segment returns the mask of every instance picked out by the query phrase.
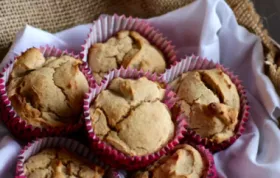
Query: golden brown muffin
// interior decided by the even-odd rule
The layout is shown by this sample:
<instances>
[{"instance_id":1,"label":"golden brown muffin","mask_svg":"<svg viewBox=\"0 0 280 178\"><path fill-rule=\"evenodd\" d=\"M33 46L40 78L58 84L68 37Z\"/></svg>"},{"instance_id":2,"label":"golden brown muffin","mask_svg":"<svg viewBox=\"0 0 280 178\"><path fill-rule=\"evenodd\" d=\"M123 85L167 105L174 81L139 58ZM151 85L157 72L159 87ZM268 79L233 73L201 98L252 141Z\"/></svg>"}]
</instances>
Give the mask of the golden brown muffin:
<instances>
[{"instance_id":1,"label":"golden brown muffin","mask_svg":"<svg viewBox=\"0 0 280 178\"><path fill-rule=\"evenodd\" d=\"M37 154L28 158L24 165L24 174L29 178L101 178L105 175L105 170L99 166L88 163L87 161L63 149L45 149Z\"/></svg>"},{"instance_id":2,"label":"golden brown muffin","mask_svg":"<svg viewBox=\"0 0 280 178\"><path fill-rule=\"evenodd\" d=\"M152 153L157 151L168 143L168 142L174 135L174 131L175 127L170 114L169 110L165 104L161 102L164 96L165 90L161 88L159 84L142 77L142 78L134 80L130 79L116 78L112 80L108 88L100 93L92 104L90 110L90 114L94 131L97 136L113 146L117 149L126 154L132 156L140 156Z\"/></svg>"},{"instance_id":3,"label":"golden brown muffin","mask_svg":"<svg viewBox=\"0 0 280 178\"><path fill-rule=\"evenodd\" d=\"M184 111L188 117L188 126L197 132L201 137L210 139L218 142L219 143L230 138L230 137L234 135L234 131L238 121L238 116L240 108L240 100L237 89L227 74L226 74L220 69L213 69L209 70L203 70L187 72L183 74L171 83L172 86L180 99L178 103Z\"/></svg>"},{"instance_id":4,"label":"golden brown muffin","mask_svg":"<svg viewBox=\"0 0 280 178\"><path fill-rule=\"evenodd\" d=\"M176 147L176 151L173 152L173 153L162 158L151 166L145 171L141 172L140 171L136 173L133 177L134 178L203 178L205 177L206 167L204 159L201 155L196 149L189 145L185 144Z\"/></svg>"},{"instance_id":5,"label":"golden brown muffin","mask_svg":"<svg viewBox=\"0 0 280 178\"><path fill-rule=\"evenodd\" d=\"M118 68L122 66L125 68L134 68L140 70L162 73L165 71L166 65L163 54L155 47L150 44L147 40L138 33L134 31L119 31L116 36L110 38L107 42L103 43L97 43L93 45L89 50L89 57L88 61L91 68L94 76L97 82L100 83L104 75L111 70Z\"/></svg>"},{"instance_id":6,"label":"golden brown muffin","mask_svg":"<svg viewBox=\"0 0 280 178\"><path fill-rule=\"evenodd\" d=\"M82 111L83 99L84 93L88 91L88 83L85 77L79 69L79 66L82 62L72 57L65 55L57 58L53 57L46 59L38 49L34 48L28 50L19 57L15 63L8 82L7 87L8 96L17 114L29 124L38 127L59 127L71 123L76 123L79 118Z\"/></svg>"}]
</instances>

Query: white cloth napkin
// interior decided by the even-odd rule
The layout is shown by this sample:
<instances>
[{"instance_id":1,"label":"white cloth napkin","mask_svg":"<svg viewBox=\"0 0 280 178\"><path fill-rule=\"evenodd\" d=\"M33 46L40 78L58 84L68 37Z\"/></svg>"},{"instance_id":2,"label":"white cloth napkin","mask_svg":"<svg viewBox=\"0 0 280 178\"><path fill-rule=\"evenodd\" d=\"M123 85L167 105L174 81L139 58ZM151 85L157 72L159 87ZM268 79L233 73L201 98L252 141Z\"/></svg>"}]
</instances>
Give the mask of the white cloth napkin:
<instances>
[{"instance_id":1,"label":"white cloth napkin","mask_svg":"<svg viewBox=\"0 0 280 178\"><path fill-rule=\"evenodd\" d=\"M178 50L179 57L183 57L186 55L195 54L219 62L239 75L248 91L248 98L251 108L251 114L244 134L228 149L215 154L215 162L220 178L278 178L280 174L280 132L277 126L273 113L279 106L279 98L273 86L268 77L263 74L263 64L264 58L263 51L260 39L237 24L236 20L232 11L223 0L199 0L190 5L169 13L162 16L153 18L148 20L151 24L157 28L175 44ZM0 67L1 67L12 57L33 46L37 47L48 44L64 49L69 48L79 52L89 30L90 25L82 25L54 34L53 34L28 26L18 33L15 41ZM11 178L14 171L15 158L19 151L20 147L12 138L4 127L0 124L0 177Z\"/></svg>"}]
</instances>

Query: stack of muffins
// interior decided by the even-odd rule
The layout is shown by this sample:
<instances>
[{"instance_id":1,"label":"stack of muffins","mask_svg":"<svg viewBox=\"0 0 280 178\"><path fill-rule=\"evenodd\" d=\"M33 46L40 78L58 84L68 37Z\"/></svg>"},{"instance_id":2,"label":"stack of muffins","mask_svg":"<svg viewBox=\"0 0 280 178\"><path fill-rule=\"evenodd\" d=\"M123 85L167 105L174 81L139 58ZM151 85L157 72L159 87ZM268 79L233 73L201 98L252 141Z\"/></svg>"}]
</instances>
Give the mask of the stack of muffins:
<instances>
[{"instance_id":1,"label":"stack of muffins","mask_svg":"<svg viewBox=\"0 0 280 178\"><path fill-rule=\"evenodd\" d=\"M176 58L174 47L157 31L144 21L136 19L116 16L97 19L93 24L80 56L47 46L40 48L30 48L15 59L3 70L1 77L1 113L3 121L15 137L23 141L33 141L24 147L19 156L16 171L16 177L39 178L77 177L82 178L117 177L152 178L168 177L173 178L196 178L217 177L212 154L228 147L241 135L248 117L248 106L244 90L239 81L231 72L219 65L205 59L193 56L180 60ZM74 137L77 141L83 141L86 137L88 148L70 138L61 137Z\"/></svg>"}]
</instances>

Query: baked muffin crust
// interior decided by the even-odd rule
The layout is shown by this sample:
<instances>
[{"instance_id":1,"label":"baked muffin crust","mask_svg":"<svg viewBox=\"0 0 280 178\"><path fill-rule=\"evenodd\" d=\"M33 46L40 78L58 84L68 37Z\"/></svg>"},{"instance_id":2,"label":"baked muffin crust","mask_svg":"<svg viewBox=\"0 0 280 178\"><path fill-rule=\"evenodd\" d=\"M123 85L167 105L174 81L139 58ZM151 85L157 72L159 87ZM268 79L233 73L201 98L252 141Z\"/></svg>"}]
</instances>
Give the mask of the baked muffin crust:
<instances>
[{"instance_id":1,"label":"baked muffin crust","mask_svg":"<svg viewBox=\"0 0 280 178\"><path fill-rule=\"evenodd\" d=\"M90 114L94 131L97 136L117 149L125 154L132 156L140 156L152 153L157 151L168 143L168 142L174 135L174 131L175 127L170 114L169 110L165 104L161 102L164 96L165 90L161 88L159 84L151 81L144 77L135 80L129 79L117 78L113 79L107 89L102 91L92 103L90 109Z\"/></svg>"},{"instance_id":2,"label":"baked muffin crust","mask_svg":"<svg viewBox=\"0 0 280 178\"><path fill-rule=\"evenodd\" d=\"M201 155L196 149L189 145L185 144L177 146L177 147L175 152L162 158L151 166L145 171L136 173L134 177L135 178L204 178L205 176L205 171L206 167L204 159Z\"/></svg>"},{"instance_id":3,"label":"baked muffin crust","mask_svg":"<svg viewBox=\"0 0 280 178\"><path fill-rule=\"evenodd\" d=\"M220 69L212 69L210 70L203 70L187 72L183 74L171 83L171 85L176 92L179 99L178 103L188 117L188 124L190 128L195 130L201 137L210 139L219 143L230 138L230 137L234 135L234 131L238 121L238 116L240 108L240 100L237 89L236 87L227 74L226 74Z\"/></svg>"},{"instance_id":4,"label":"baked muffin crust","mask_svg":"<svg viewBox=\"0 0 280 178\"><path fill-rule=\"evenodd\" d=\"M72 57L64 55L58 58L54 57L47 59L45 59L41 52L35 48L31 48L20 56L15 63L7 85L7 90L8 96L11 101L13 107L19 116L27 122L27 123L37 127L60 127L70 123L75 123L79 118L82 111L83 99L84 93L88 91L88 83L85 77L79 69L80 61Z\"/></svg>"},{"instance_id":5,"label":"baked muffin crust","mask_svg":"<svg viewBox=\"0 0 280 178\"><path fill-rule=\"evenodd\" d=\"M127 68L134 68L140 70L162 73L165 71L166 65L163 54L155 47L150 44L147 40L138 33L134 31L121 31L117 33L117 35L112 37L104 43L97 43L93 45L89 50L89 57L88 61L91 68L94 76L99 84L103 76L108 72L113 69L122 67Z\"/></svg>"},{"instance_id":6,"label":"baked muffin crust","mask_svg":"<svg viewBox=\"0 0 280 178\"><path fill-rule=\"evenodd\" d=\"M30 157L24 164L24 172L27 177L28 178L84 178L101 178L105 175L105 170L99 166L88 163L87 161L72 154L64 149L44 149L44 150Z\"/></svg>"}]
</instances>

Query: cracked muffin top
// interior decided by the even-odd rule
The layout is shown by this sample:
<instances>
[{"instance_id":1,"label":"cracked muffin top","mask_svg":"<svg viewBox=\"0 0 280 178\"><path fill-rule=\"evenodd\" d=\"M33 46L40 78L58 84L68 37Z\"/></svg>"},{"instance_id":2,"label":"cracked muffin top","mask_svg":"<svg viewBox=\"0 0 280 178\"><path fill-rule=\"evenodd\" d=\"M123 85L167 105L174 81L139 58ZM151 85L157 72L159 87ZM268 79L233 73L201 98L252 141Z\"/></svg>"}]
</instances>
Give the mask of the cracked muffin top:
<instances>
[{"instance_id":1,"label":"cracked muffin top","mask_svg":"<svg viewBox=\"0 0 280 178\"><path fill-rule=\"evenodd\" d=\"M131 79L116 78L112 80L107 89L102 91L92 103L90 109L90 116L92 121L92 125L95 133L98 137L111 145L126 155L135 156L140 156L153 153L165 146L174 135L175 127L170 114L169 110L165 104L161 102L164 96L165 90L158 83L151 81L144 77L135 80Z\"/></svg>"},{"instance_id":2,"label":"cracked muffin top","mask_svg":"<svg viewBox=\"0 0 280 178\"><path fill-rule=\"evenodd\" d=\"M226 74L220 69L213 69L209 70L202 70L187 72L183 74L171 83L171 85L176 92L179 99L180 99L178 103L184 111L188 117L188 126L197 132L201 137L210 139L219 143L230 138L230 137L234 135L234 131L238 121L238 116L240 108L240 100L237 89L236 87L227 74Z\"/></svg>"},{"instance_id":3,"label":"cracked muffin top","mask_svg":"<svg viewBox=\"0 0 280 178\"><path fill-rule=\"evenodd\" d=\"M116 34L117 35L112 37L104 43L97 43L93 45L89 50L89 55L88 62L92 70L93 74L95 78L99 84L103 76L108 72L113 69L119 68L122 66L125 68L134 68L139 70L142 69L146 71L161 73L165 72L166 65L165 60L163 55L156 47L152 45L143 37L138 33L134 31L121 31Z\"/></svg>"},{"instance_id":4,"label":"cracked muffin top","mask_svg":"<svg viewBox=\"0 0 280 178\"><path fill-rule=\"evenodd\" d=\"M94 178L101 178L105 175L105 170L99 166L91 164L84 159L77 156L71 153L64 149L46 149L34 155L27 159L27 160L24 164L24 174L29 178Z\"/></svg>"},{"instance_id":5,"label":"cracked muffin top","mask_svg":"<svg viewBox=\"0 0 280 178\"><path fill-rule=\"evenodd\" d=\"M60 127L72 123L76 123L78 120L82 111L83 99L84 93L88 91L88 83L85 77L79 69L81 61L69 56L53 57L46 59L39 50L35 48L31 48L20 56L15 63L8 82L7 87L8 96L11 101L13 107L19 116L27 122L27 123L37 127Z\"/></svg>"},{"instance_id":6,"label":"cracked muffin top","mask_svg":"<svg viewBox=\"0 0 280 178\"><path fill-rule=\"evenodd\" d=\"M174 152L162 158L151 166L146 169L146 171L140 171L136 173L133 177L134 178L205 178L205 172L206 167L204 159L201 155L196 149L189 145L185 144L177 146Z\"/></svg>"}]
</instances>

